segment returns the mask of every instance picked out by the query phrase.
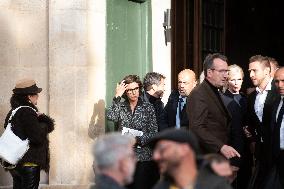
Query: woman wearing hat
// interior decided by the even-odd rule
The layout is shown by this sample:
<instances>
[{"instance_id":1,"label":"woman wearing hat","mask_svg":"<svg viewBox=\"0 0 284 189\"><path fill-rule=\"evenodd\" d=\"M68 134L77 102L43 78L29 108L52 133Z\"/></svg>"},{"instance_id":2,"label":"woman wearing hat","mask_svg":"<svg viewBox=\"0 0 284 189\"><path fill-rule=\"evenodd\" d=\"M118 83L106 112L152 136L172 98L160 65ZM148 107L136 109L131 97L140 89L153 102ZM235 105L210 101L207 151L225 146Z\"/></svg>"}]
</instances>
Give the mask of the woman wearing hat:
<instances>
[{"instance_id":1,"label":"woman wearing hat","mask_svg":"<svg viewBox=\"0 0 284 189\"><path fill-rule=\"evenodd\" d=\"M48 116L39 112L37 107L36 107L39 94L42 90L41 88L38 88L35 81L31 79L25 79L18 82L13 90L13 94L10 100L11 109L6 117L4 127L6 127L8 123L8 120L13 110L21 106L26 106L20 108L13 117L11 121L12 127L12 131L19 137L23 140L28 139L30 148L20 161L18 163L15 168L9 170L13 178L13 189L37 189L39 185L40 177L40 170L42 169L48 172L49 166L49 155L48 140L47 136L54 128L54 120Z\"/></svg>"}]
</instances>

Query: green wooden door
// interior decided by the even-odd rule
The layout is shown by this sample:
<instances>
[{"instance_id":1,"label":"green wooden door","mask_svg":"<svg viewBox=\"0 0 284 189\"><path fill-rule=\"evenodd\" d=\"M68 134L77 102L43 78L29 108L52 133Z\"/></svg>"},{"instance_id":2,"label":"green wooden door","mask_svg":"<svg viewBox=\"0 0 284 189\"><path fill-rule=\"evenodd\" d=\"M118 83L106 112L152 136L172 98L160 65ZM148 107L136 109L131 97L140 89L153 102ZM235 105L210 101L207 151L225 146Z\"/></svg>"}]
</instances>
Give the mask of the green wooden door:
<instances>
[{"instance_id":1,"label":"green wooden door","mask_svg":"<svg viewBox=\"0 0 284 189\"><path fill-rule=\"evenodd\" d=\"M115 91L116 83L120 81L125 76L131 74L139 75L142 79L144 75L152 69L151 38L151 1L149 0L143 3L137 3L126 0L107 0L107 51L106 58L107 62L106 67L106 103L107 107L111 104ZM112 126L108 126L106 130L113 130Z\"/></svg>"}]
</instances>

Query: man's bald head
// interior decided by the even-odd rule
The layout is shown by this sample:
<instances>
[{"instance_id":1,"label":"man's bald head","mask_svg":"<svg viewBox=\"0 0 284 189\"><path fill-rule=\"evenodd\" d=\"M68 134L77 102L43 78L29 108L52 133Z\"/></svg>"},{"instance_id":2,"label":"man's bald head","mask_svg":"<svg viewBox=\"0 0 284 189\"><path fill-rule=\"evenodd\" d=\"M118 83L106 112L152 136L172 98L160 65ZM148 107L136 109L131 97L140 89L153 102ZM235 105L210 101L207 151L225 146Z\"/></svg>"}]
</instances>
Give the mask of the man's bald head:
<instances>
[{"instance_id":1,"label":"man's bald head","mask_svg":"<svg viewBox=\"0 0 284 189\"><path fill-rule=\"evenodd\" d=\"M274 76L275 82L276 87L280 95L283 96L284 94L284 67L279 68L277 71L276 71Z\"/></svg>"},{"instance_id":2,"label":"man's bald head","mask_svg":"<svg viewBox=\"0 0 284 189\"><path fill-rule=\"evenodd\" d=\"M188 96L192 90L196 85L196 77L195 73L192 70L188 69L184 69L186 70L182 70L178 75L178 90L180 95L186 97L184 96Z\"/></svg>"}]
</instances>

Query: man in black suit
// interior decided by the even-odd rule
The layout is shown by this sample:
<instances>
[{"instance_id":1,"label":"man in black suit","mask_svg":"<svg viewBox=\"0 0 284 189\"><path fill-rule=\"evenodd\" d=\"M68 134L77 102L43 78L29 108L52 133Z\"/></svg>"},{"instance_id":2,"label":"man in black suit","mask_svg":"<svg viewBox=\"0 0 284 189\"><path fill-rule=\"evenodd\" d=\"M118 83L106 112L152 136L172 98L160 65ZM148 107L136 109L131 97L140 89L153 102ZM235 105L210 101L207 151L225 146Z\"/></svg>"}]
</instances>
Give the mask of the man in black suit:
<instances>
[{"instance_id":1,"label":"man in black suit","mask_svg":"<svg viewBox=\"0 0 284 189\"><path fill-rule=\"evenodd\" d=\"M252 146L254 150L255 157L257 161L256 164L256 170L253 177L254 181L252 188L261 189L263 185L263 181L271 164L271 155L270 151L271 135L270 125L271 119L271 113L273 108L273 104L279 95L277 94L275 86L273 80L270 75L270 64L268 58L260 55L255 55L250 58L249 63L249 72L253 85L257 88L248 96L248 114L249 129L252 135Z\"/></svg>"},{"instance_id":2,"label":"man in black suit","mask_svg":"<svg viewBox=\"0 0 284 189\"><path fill-rule=\"evenodd\" d=\"M183 128L188 128L189 120L188 122L188 117L186 111L187 98L190 93L197 83L195 74L192 70L188 69L186 69L181 71L178 75L178 90L174 90L170 95L168 99L168 101L164 109L163 113L161 117L161 123L160 130L163 130L170 127Z\"/></svg>"},{"instance_id":3,"label":"man in black suit","mask_svg":"<svg viewBox=\"0 0 284 189\"><path fill-rule=\"evenodd\" d=\"M284 118L283 120L284 106L283 100L284 94L284 68L281 68L276 71L275 76L275 84L279 94L281 95L276 102L272 115L272 128L271 126L272 134L272 159L274 163L274 164L278 169L279 173L280 183L283 189L284 187Z\"/></svg>"}]
</instances>

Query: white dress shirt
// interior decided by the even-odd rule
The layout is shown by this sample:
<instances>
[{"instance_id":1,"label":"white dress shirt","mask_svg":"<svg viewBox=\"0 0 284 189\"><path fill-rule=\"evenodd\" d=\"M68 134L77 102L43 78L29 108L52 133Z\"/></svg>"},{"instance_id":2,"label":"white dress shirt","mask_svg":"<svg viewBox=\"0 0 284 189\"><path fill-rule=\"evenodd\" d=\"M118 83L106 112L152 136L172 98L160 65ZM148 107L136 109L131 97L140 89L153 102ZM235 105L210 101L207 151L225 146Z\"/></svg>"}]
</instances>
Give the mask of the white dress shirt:
<instances>
[{"instance_id":1,"label":"white dress shirt","mask_svg":"<svg viewBox=\"0 0 284 189\"><path fill-rule=\"evenodd\" d=\"M260 121L261 122L262 122L263 112L264 105L268 92L269 91L271 90L271 86L272 78L271 78L266 87L262 92L259 87L256 87L256 91L257 93L255 101L254 108L256 114Z\"/></svg>"},{"instance_id":2,"label":"white dress shirt","mask_svg":"<svg viewBox=\"0 0 284 189\"><path fill-rule=\"evenodd\" d=\"M284 119L282 119L280 131L280 149L284 150ZM278 107L276 116L276 120L277 122L278 115L280 110L283 103L283 96L281 96L281 100Z\"/></svg>"}]
</instances>

